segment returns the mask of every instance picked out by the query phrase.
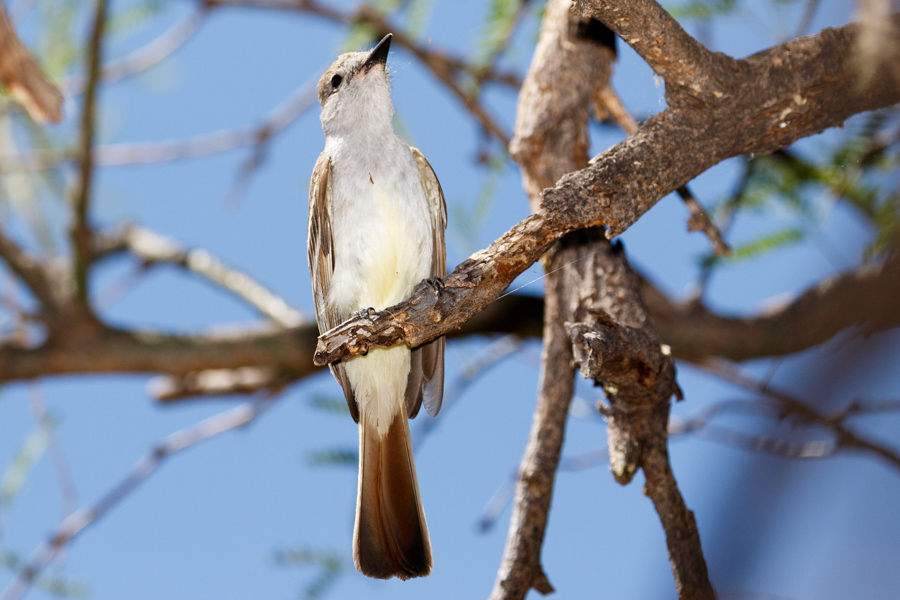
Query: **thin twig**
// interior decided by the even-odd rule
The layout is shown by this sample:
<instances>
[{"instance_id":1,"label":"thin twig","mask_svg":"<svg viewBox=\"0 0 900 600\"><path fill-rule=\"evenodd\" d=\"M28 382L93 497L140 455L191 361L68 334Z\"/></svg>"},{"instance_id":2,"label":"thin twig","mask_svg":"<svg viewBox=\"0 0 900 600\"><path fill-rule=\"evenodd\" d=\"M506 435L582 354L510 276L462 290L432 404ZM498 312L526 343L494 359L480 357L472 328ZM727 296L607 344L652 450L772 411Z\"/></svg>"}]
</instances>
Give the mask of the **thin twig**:
<instances>
[{"instance_id":1,"label":"thin twig","mask_svg":"<svg viewBox=\"0 0 900 600\"><path fill-rule=\"evenodd\" d=\"M158 142L109 144L95 147L93 153L93 162L95 167L115 167L139 164L152 164L197 158L248 146L262 146L269 143L273 137L282 132L304 112L316 103L315 82L308 82L295 90L293 94L269 113L260 124L185 138ZM71 152L64 150L34 151L15 156L4 157L0 162L3 171L38 170L50 169L72 158Z\"/></svg>"},{"instance_id":2,"label":"thin twig","mask_svg":"<svg viewBox=\"0 0 900 600\"><path fill-rule=\"evenodd\" d=\"M96 121L98 88L100 79L102 50L107 11L107 0L96 0L96 6L92 23L87 56L87 82L85 88L85 97L80 126L80 139L78 147L79 164L79 179L73 199L73 222L70 229L73 253L73 269L75 285L75 298L83 312L90 313L89 303L88 274L91 258L91 243L92 233L89 223L89 205L92 193L94 169L94 156L93 151Z\"/></svg>"},{"instance_id":3,"label":"thin twig","mask_svg":"<svg viewBox=\"0 0 900 600\"><path fill-rule=\"evenodd\" d=\"M348 25L362 22L372 27L377 37L393 33L393 44L409 51L443 83L479 123L483 129L498 140L506 148L509 143L509 135L504 129L479 101L478 96L467 92L463 80L463 76L472 75L480 82L493 81L518 88L518 79L514 75L495 72L493 68L473 69L464 61L416 42L394 24L387 21L379 10L366 3L360 5L352 12L343 12L321 3L310 0L207 0L207 6L240 6L269 9L298 11L320 17L331 21Z\"/></svg>"},{"instance_id":4,"label":"thin twig","mask_svg":"<svg viewBox=\"0 0 900 600\"><path fill-rule=\"evenodd\" d=\"M56 298L49 280L42 264L27 253L0 229L0 258L5 262L12 272L20 278L34 295L48 311L52 311L56 304Z\"/></svg>"},{"instance_id":5,"label":"thin twig","mask_svg":"<svg viewBox=\"0 0 900 600\"><path fill-rule=\"evenodd\" d=\"M52 418L47 411L43 393L40 384L36 382L32 382L29 387L30 391L30 404L33 417L40 425L44 435L60 490L61 505L60 510L62 518L69 516L74 511L77 500L77 493L72 472L56 431L55 425Z\"/></svg>"},{"instance_id":6,"label":"thin twig","mask_svg":"<svg viewBox=\"0 0 900 600\"><path fill-rule=\"evenodd\" d=\"M193 426L176 432L166 437L136 464L130 473L97 502L72 514L61 522L52 536L35 551L27 565L19 571L16 577L0 596L0 600L19 600L28 590L30 586L55 556L65 548L88 527L94 524L136 489L158 469L166 458L221 434L249 424L268 409L275 400L269 397L262 397L201 421Z\"/></svg>"},{"instance_id":7,"label":"thin twig","mask_svg":"<svg viewBox=\"0 0 900 600\"><path fill-rule=\"evenodd\" d=\"M446 411L458 401L469 386L495 366L521 349L523 344L522 338L517 335L505 335L491 342L470 360L460 366L455 380L445 389L442 404L442 414L446 414ZM426 419L411 432L413 448L417 450L424 441L440 423L442 419Z\"/></svg>"},{"instance_id":8,"label":"thin twig","mask_svg":"<svg viewBox=\"0 0 900 600\"><path fill-rule=\"evenodd\" d=\"M860 436L844 425L842 412L833 417L823 413L801 400L787 393L745 375L736 367L724 361L708 361L698 366L705 370L729 382L760 395L773 402L780 411L803 422L817 425L831 431L835 437L835 443L839 449L849 449L871 453L881 458L900 471L900 451L883 444L871 441Z\"/></svg>"},{"instance_id":9,"label":"thin twig","mask_svg":"<svg viewBox=\"0 0 900 600\"><path fill-rule=\"evenodd\" d=\"M128 226L106 238L103 243L109 245L107 251L118 247L129 252L146 267L161 264L169 264L183 268L206 279L234 295L272 321L285 328L297 327L309 321L299 311L289 305L285 300L268 289L248 275L223 263L207 251L202 249L188 249L174 241L145 228L137 226Z\"/></svg>"},{"instance_id":10,"label":"thin twig","mask_svg":"<svg viewBox=\"0 0 900 600\"><path fill-rule=\"evenodd\" d=\"M100 76L104 83L113 83L145 71L158 64L170 56L192 37L206 20L209 13L205 7L201 7L186 15L157 37L145 45L118 59L114 60L103 66ZM66 94L70 96L76 96L84 93L86 86L86 81L84 77L74 77L65 83Z\"/></svg>"}]
</instances>

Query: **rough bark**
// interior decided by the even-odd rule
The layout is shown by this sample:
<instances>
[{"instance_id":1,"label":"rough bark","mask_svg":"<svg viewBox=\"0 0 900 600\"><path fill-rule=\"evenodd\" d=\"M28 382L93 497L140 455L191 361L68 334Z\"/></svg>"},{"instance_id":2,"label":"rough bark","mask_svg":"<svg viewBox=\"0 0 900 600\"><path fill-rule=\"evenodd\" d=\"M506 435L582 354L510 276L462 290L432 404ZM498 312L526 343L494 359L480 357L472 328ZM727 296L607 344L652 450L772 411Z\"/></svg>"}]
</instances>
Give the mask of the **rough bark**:
<instances>
[{"instance_id":1,"label":"rough bark","mask_svg":"<svg viewBox=\"0 0 900 600\"><path fill-rule=\"evenodd\" d=\"M545 190L539 211L521 222L485 250L476 253L445 278L446 288L439 291L423 286L408 300L370 318L355 318L322 335L314 360L320 365L404 341L414 347L453 330L498 297L514 279L543 254L556 239L574 230L594 226L607 226L607 237L621 234L660 199L722 160L748 152L767 153L842 122L858 112L885 107L900 101L900 83L888 77L874 78L868 86L860 85L851 57L855 47L856 25L849 25L795 40L741 60L715 103L696 106L694 110L672 106L650 119L635 134L593 160L589 166L564 177L553 187Z\"/></svg>"},{"instance_id":2,"label":"rough bark","mask_svg":"<svg viewBox=\"0 0 900 600\"><path fill-rule=\"evenodd\" d=\"M520 467L514 506L505 550L491 596L492 600L523 599L531 588L545 594L554 591L541 566L541 549L548 520L555 476L561 453L569 406L574 388L574 370L571 345L565 324L578 318L585 285L579 263L594 255L594 245L607 243L575 233L562 239L543 259L546 272L542 362L538 399L528 443ZM514 138L510 148L514 158L522 167L524 187L528 193L533 212L540 210L541 192L565 174L587 165L589 143L587 126L596 89L608 85L614 53L612 33L595 20L578 18L569 13L570 0L552 0L548 4L534 56L519 97Z\"/></svg>"},{"instance_id":3,"label":"rough bark","mask_svg":"<svg viewBox=\"0 0 900 600\"><path fill-rule=\"evenodd\" d=\"M593 379L603 386L610 404L602 410L608 422L608 443L611 469L616 480L623 484L629 483L638 469L642 469L646 477L645 493L653 502L665 532L668 552L679 599L713 600L715 593L709 579L696 521L681 496L667 455L668 417L671 396L680 394L675 378L675 364L670 352L663 345L641 297L641 281L631 269L621 246L617 244L593 256L586 267L592 285L584 287L594 291L581 299L584 312L579 322L568 325L572 338L575 362L584 377Z\"/></svg>"}]
</instances>

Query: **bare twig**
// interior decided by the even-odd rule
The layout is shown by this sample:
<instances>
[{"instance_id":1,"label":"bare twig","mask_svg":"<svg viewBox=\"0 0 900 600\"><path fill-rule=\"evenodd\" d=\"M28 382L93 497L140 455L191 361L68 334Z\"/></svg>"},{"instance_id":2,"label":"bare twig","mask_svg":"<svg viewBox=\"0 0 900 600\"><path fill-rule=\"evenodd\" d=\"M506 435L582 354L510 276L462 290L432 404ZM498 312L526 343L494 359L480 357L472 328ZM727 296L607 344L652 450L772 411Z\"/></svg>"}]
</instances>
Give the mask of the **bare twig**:
<instances>
[{"instance_id":1,"label":"bare twig","mask_svg":"<svg viewBox=\"0 0 900 600\"><path fill-rule=\"evenodd\" d=\"M264 397L252 402L246 403L202 421L193 426L176 432L166 437L138 462L129 474L94 504L77 511L62 521L50 539L37 548L29 561L0 596L0 600L20 600L32 583L55 556L69 545L81 533L118 505L154 473L166 459L186 449L226 432L248 425L272 405L275 399Z\"/></svg>"},{"instance_id":2,"label":"bare twig","mask_svg":"<svg viewBox=\"0 0 900 600\"><path fill-rule=\"evenodd\" d=\"M492 68L471 69L465 61L416 42L404 33L402 29L387 21L380 11L367 3L363 3L352 12L343 12L321 3L309 0L207 0L207 6L240 6L271 9L298 11L343 24L365 23L373 29L377 38L393 32L392 44L409 51L443 83L479 123L484 130L501 142L504 148L508 146L510 136L474 95L468 92L463 82L463 76L471 75L481 82L497 82L518 88L518 79L515 75L497 72Z\"/></svg>"},{"instance_id":3,"label":"bare twig","mask_svg":"<svg viewBox=\"0 0 900 600\"><path fill-rule=\"evenodd\" d=\"M115 248L121 248L129 252L146 267L164 263L181 267L206 279L223 289L230 292L255 309L261 314L281 326L286 328L297 327L307 322L303 315L291 306L282 298L269 290L248 275L225 264L203 249L188 249L170 239L139 226L127 226L103 240L107 252Z\"/></svg>"},{"instance_id":4,"label":"bare twig","mask_svg":"<svg viewBox=\"0 0 900 600\"><path fill-rule=\"evenodd\" d=\"M53 465L60 491L60 511L63 519L74 511L77 500L77 494L73 476L58 436L51 416L47 413L46 405L41 387L38 383L34 382L30 385L30 404L33 417L40 424Z\"/></svg>"},{"instance_id":5,"label":"bare twig","mask_svg":"<svg viewBox=\"0 0 900 600\"><path fill-rule=\"evenodd\" d=\"M32 119L38 122L54 121L59 122L62 118L63 96L59 89L45 78L33 56L20 42L13 28L4 6L0 5L0 80L10 94L25 108Z\"/></svg>"},{"instance_id":6,"label":"bare twig","mask_svg":"<svg viewBox=\"0 0 900 600\"><path fill-rule=\"evenodd\" d=\"M188 138L157 142L112 144L94 147L93 162L96 167L114 167L138 164L151 164L196 158L229 151L241 147L266 145L316 102L315 82L310 82L300 87L287 99L270 112L259 124L237 129L199 135ZM69 151L35 151L17 156L5 157L0 162L5 171L26 170L41 170L51 168L62 161L71 160Z\"/></svg>"},{"instance_id":7,"label":"bare twig","mask_svg":"<svg viewBox=\"0 0 900 600\"><path fill-rule=\"evenodd\" d=\"M91 257L92 232L89 223L89 203L91 198L95 165L93 151L96 123L97 101L103 41L107 10L107 0L96 0L96 4L88 46L87 61L87 81L85 89L85 97L80 126L80 138L78 148L79 164L79 179L73 199L73 222L70 228L73 254L73 268L75 287L75 299L84 314L90 314L88 280Z\"/></svg>"},{"instance_id":8,"label":"bare twig","mask_svg":"<svg viewBox=\"0 0 900 600\"><path fill-rule=\"evenodd\" d=\"M151 380L148 386L150 394L163 404L206 396L245 395L264 391L268 393L279 391L294 380L290 376L286 377L276 369L262 367L245 367L234 369L214 369L191 373L177 377L163 376Z\"/></svg>"},{"instance_id":9,"label":"bare twig","mask_svg":"<svg viewBox=\"0 0 900 600\"><path fill-rule=\"evenodd\" d=\"M871 441L860 436L847 427L843 422L845 414L830 416L822 413L816 408L789 394L745 375L737 368L723 361L706 361L701 367L719 377L732 383L762 396L775 404L780 411L795 418L804 423L818 425L834 433L836 448L867 452L879 457L896 469L900 469L900 451L883 444Z\"/></svg>"},{"instance_id":10,"label":"bare twig","mask_svg":"<svg viewBox=\"0 0 900 600\"><path fill-rule=\"evenodd\" d=\"M186 15L152 41L128 54L103 66L100 76L104 83L113 83L145 71L158 64L170 56L184 44L191 39L205 21L209 13L206 8L202 7ZM86 88L86 81L84 77L76 77L66 82L65 87L68 95L75 96L82 94Z\"/></svg>"},{"instance_id":11,"label":"bare twig","mask_svg":"<svg viewBox=\"0 0 900 600\"><path fill-rule=\"evenodd\" d=\"M490 343L475 356L460 366L453 382L447 386L444 392L442 404L442 414L446 414L447 410L458 402L468 387L494 367L520 350L522 346L522 338L517 335L504 335ZM411 431L413 448L417 450L428 436L440 425L442 419L420 420L418 425Z\"/></svg>"}]
</instances>

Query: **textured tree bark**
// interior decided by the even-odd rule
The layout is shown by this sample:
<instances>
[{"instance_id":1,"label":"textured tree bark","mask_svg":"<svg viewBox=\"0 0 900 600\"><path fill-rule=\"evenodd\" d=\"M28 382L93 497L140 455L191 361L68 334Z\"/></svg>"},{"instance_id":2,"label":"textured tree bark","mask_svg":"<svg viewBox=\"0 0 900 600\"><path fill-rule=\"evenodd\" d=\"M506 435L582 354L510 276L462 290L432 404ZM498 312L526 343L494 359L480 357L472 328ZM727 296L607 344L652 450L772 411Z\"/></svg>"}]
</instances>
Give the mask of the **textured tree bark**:
<instances>
[{"instance_id":1,"label":"textured tree bark","mask_svg":"<svg viewBox=\"0 0 900 600\"><path fill-rule=\"evenodd\" d=\"M842 330L858 326L865 335L900 326L900 261L895 258L823 280L786 304L746 318L718 315L697 302L676 303L644 279L641 292L663 341L671 346L674 357L696 362L715 357L739 361L792 354L826 342ZM298 380L319 370L308 359L316 347L318 328L302 325L288 329L259 327L229 334L166 334L155 332L130 332L105 328L69 331L69 344L46 343L33 347L10 341L0 345L0 381L10 382L46 376L85 373L156 373L177 376L208 371L259 367L278 373L279 382L286 376ZM543 298L514 293L491 304L450 335L459 336L500 333L538 338L542 335ZM45 316L56 296L43 268L0 234L0 258L9 258L33 290L39 290ZM189 386L196 393L202 393L203 387ZM212 388L223 393L219 385Z\"/></svg>"},{"instance_id":2,"label":"textured tree bark","mask_svg":"<svg viewBox=\"0 0 900 600\"><path fill-rule=\"evenodd\" d=\"M513 508L505 550L491 596L491 600L523 599L532 588L544 594L554 592L541 565L541 551L549 514L556 472L561 454L568 411L574 388L571 344L564 323L574 318L577 307L577 295L581 282L566 265L585 257L591 250L582 245L563 249L556 247L548 253L544 263L547 270L543 343L538 398L528 442L520 465Z\"/></svg>"},{"instance_id":3,"label":"textured tree bark","mask_svg":"<svg viewBox=\"0 0 900 600\"><path fill-rule=\"evenodd\" d=\"M584 290L578 263L588 259L597 243L606 244L605 240L590 240L576 232L554 246L542 260L546 272L542 362L538 399L528 443L520 467L515 499L505 551L491 596L492 600L523 599L532 587L544 594L554 591L541 567L540 557L574 384L571 343L566 330L566 323L577 319ZM510 146L513 157L523 168L523 185L528 193L533 212L540 210L541 192L563 175L587 165L589 144L587 125L590 117L591 101L597 89L608 85L615 53L612 33L593 19L580 19L570 13L571 0L551 0L548 4L534 56L519 97L514 138Z\"/></svg>"},{"instance_id":4,"label":"textured tree bark","mask_svg":"<svg viewBox=\"0 0 900 600\"><path fill-rule=\"evenodd\" d=\"M370 318L355 318L322 335L314 360L320 365L404 341L414 347L453 330L502 294L508 285L547 250L554 241L573 230L595 226L607 226L607 238L622 233L665 196L724 159L750 152L767 153L842 122L851 115L900 103L900 82L887 75L862 84L853 60L859 26L849 25L786 43L735 62L736 68L716 70L716 78L728 73L727 85L712 89L713 102L678 98L662 113L647 120L638 132L542 192L543 201L538 212L519 223L486 249L475 254L444 279L446 287L439 292L423 285L412 298ZM892 16L893 23L900 23L900 15Z\"/></svg>"},{"instance_id":5,"label":"textured tree bark","mask_svg":"<svg viewBox=\"0 0 900 600\"><path fill-rule=\"evenodd\" d=\"M550 198L536 214L517 225L491 247L475 254L446 279L447 289L438 294L425 287L409 301L382 314L373 321L356 319L327 334L320 346L319 363L405 340L415 346L441 334L458 335L495 331L540 336L540 300L512 295L492 305L513 279L541 256L559 236L581 227L615 221L627 224L670 189L733 151L761 151L774 145L772 134L783 144L841 122L847 115L900 101L900 86L886 74L859 85L849 56L855 54L857 25L849 25L781 45L739 62L730 84L761 102L757 107L730 96L697 112L710 123L692 131L688 107L656 116L635 134L544 194ZM24 343L11 340L0 345L0 381L12 381L67 373L140 372L180 375L214 369L267 368L299 378L316 371L306 356L314 330L301 325L290 329L247 331L225 335L123 331L105 326L81 326L71 310L73 275L63 266L36 261L0 231L0 257L40 301L40 318L53 333L52 340ZM843 329L860 323L868 333L900 325L900 307L893 301L900 286L900 262L893 259L824 281L782 308L742 318L714 314L699 304L673 302L647 284L643 293L664 341L670 344L676 356L693 360L714 356L739 360L792 353L824 342ZM619 30L635 44L636 32ZM635 2L622 2L610 7L628 8ZM595 11L600 3L583 3ZM766 70L780 75L767 80ZM630 213L633 203L645 203Z\"/></svg>"},{"instance_id":6,"label":"textured tree bark","mask_svg":"<svg viewBox=\"0 0 900 600\"><path fill-rule=\"evenodd\" d=\"M602 409L608 422L608 441L611 469L616 480L623 484L629 483L638 469L642 469L646 477L645 493L652 501L665 531L668 554L680 600L713 600L715 593L709 579L695 518L686 506L676 483L667 455L668 419L671 396L680 394L675 378L675 366L671 353L663 349L659 336L641 297L641 281L631 269L621 246L617 244L596 253L587 266L585 290L592 290L591 294L582 297L583 315L579 322L567 324L573 345L575 363L586 378L592 378L604 387L610 405ZM598 237L602 234L596 229L592 234Z\"/></svg>"}]
</instances>

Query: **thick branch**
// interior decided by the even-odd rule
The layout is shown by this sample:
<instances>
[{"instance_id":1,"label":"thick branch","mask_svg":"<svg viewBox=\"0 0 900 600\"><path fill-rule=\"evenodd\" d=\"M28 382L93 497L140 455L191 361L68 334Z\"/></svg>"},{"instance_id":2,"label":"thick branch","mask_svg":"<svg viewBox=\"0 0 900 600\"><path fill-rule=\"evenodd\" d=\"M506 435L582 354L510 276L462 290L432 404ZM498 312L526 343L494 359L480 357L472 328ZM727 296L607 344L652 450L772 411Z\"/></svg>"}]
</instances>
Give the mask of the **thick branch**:
<instances>
[{"instance_id":1,"label":"thick branch","mask_svg":"<svg viewBox=\"0 0 900 600\"><path fill-rule=\"evenodd\" d=\"M721 232L688 187L684 185L676 190L678 194L683 200L691 215L688 221L688 231L703 231L712 243L715 253L721 256L731 256L732 250L725 240ZM636 134L640 126L625 108L615 91L610 87L604 87L595 94L594 102L598 112L604 111L612 117L628 135Z\"/></svg>"},{"instance_id":2,"label":"thick branch","mask_svg":"<svg viewBox=\"0 0 900 600\"><path fill-rule=\"evenodd\" d=\"M824 280L785 305L762 314L745 317L730 317L717 314L694 302L675 303L647 281L642 281L642 294L664 342L670 345L674 356L697 363L711 356L740 360L792 354L825 342L847 327L859 326L866 335L900 325L900 303L893 301L900 296L900 260L894 259ZM176 335L119 332L113 335L87 332L71 339L72 348L43 345L34 349L0 347L0 381L14 381L48 375L80 373L125 372L161 373L179 376L200 370L274 366L301 379L315 371L308 357L316 346L317 328L303 326L282 331L256 330L225 336L212 334ZM515 334L525 337L541 337L543 298L524 295L509 295L491 304L450 335ZM199 352L199 359L182 368L182 360ZM0 254L5 248L0 234ZM105 343L116 336L115 345Z\"/></svg>"},{"instance_id":3,"label":"thick branch","mask_svg":"<svg viewBox=\"0 0 900 600\"><path fill-rule=\"evenodd\" d=\"M610 466L616 480L623 484L629 483L638 469L643 469L647 480L645 492L653 502L665 532L670 563L680 599L713 600L715 595L709 579L696 523L680 493L669 463L667 451L667 431L670 397L681 394L675 381L674 359L663 346L640 295L641 281L630 268L620 245L596 253L585 265L586 277L593 280L593 292L583 297L585 313L578 322L567 325L572 339L574 360L583 375L603 385L610 404L603 411L608 423L608 439Z\"/></svg>"},{"instance_id":4,"label":"thick branch","mask_svg":"<svg viewBox=\"0 0 900 600\"><path fill-rule=\"evenodd\" d=\"M521 463L514 507L503 557L491 596L491 600L522 600L532 588L544 594L554 591L541 567L541 552L574 384L571 343L566 332L566 323L577 318L586 283L577 264L592 254L596 243L606 243L575 234L570 238L565 238L545 256L546 283L544 321L544 341L539 392L529 440ZM588 159L587 127L590 114L590 102L596 86L608 85L614 53L611 33L594 21L581 21L570 14L570 0L551 0L542 24L540 39L519 99L516 122L516 136L511 148L514 158L523 166L523 182L534 210L539 209L541 189L551 185L563 174L585 166Z\"/></svg>"},{"instance_id":5,"label":"thick branch","mask_svg":"<svg viewBox=\"0 0 900 600\"><path fill-rule=\"evenodd\" d=\"M447 288L439 293L422 286L412 298L369 319L357 317L322 335L315 359L317 365L347 358L380 346L391 346L404 341L413 347L454 330L496 298L558 238L575 229L607 224L609 237L622 233L663 197L722 160L746 152L768 152L834 125L858 112L880 108L900 101L900 84L885 78L874 80L869 88L860 88L850 58L857 26L850 25L784 44L740 61L748 70L736 76L748 92L722 103L713 110L692 112L669 109L648 121L637 133L592 161L591 166L562 178L554 188L544 190L541 210L519 223L487 249L473 255L446 278Z\"/></svg>"},{"instance_id":6,"label":"thick branch","mask_svg":"<svg viewBox=\"0 0 900 600\"><path fill-rule=\"evenodd\" d=\"M549 514L555 476L561 453L568 410L574 389L574 375L571 347L565 328L565 322L574 318L577 302L570 301L580 282L559 268L583 256L588 250L583 246L551 251L546 264L548 275L546 280L547 304L544 319L544 339L538 399L528 443L520 466L513 510L503 557L490 600L523 599L532 587L545 595L554 591L541 565L541 550Z\"/></svg>"},{"instance_id":7,"label":"thick branch","mask_svg":"<svg viewBox=\"0 0 900 600\"><path fill-rule=\"evenodd\" d=\"M671 346L676 357L698 362L706 357L719 357L739 361L771 356L783 356L804 350L826 342L839 332L858 325L865 334L900 326L900 257L895 256L877 264L865 265L854 271L828 278L813 286L791 301L760 314L744 318L722 316L697 303L674 303L657 289L645 282L643 291L645 300L665 342Z\"/></svg>"},{"instance_id":8,"label":"thick branch","mask_svg":"<svg viewBox=\"0 0 900 600\"><path fill-rule=\"evenodd\" d=\"M665 80L667 99L671 105L675 91L684 91L705 101L712 100L720 95L729 83L730 75L735 68L735 59L719 53L713 53L692 37L654 0L580 0L576 7L583 15L592 17L603 23L626 42Z\"/></svg>"}]
</instances>

